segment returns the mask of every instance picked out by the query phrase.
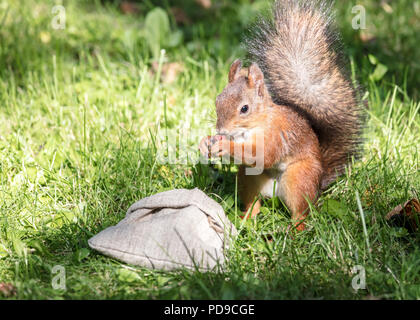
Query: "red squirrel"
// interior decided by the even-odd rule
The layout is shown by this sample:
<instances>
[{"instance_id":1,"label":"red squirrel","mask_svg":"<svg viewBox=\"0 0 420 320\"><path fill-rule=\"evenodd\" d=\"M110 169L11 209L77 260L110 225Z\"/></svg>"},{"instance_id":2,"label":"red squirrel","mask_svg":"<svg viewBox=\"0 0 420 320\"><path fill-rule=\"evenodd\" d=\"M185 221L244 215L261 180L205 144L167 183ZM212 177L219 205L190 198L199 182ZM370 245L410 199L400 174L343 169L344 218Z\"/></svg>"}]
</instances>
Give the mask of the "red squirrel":
<instances>
[{"instance_id":1,"label":"red squirrel","mask_svg":"<svg viewBox=\"0 0 420 320\"><path fill-rule=\"evenodd\" d=\"M261 19L253 28L253 34L245 41L252 62L248 69L242 69L241 60L235 60L230 68L227 85L216 100L217 135L203 138L199 147L202 154L211 157L229 157L240 163L238 175L239 196L245 206L245 212L254 217L260 210L260 195L264 197L279 196L291 211L293 223L298 231L305 230L304 220L307 216L309 204L316 202L319 194L345 170L352 157L357 158L360 152L363 118L359 90L353 85L344 61L339 35L333 25L331 2L319 0L314 1L285 0L274 2L272 19ZM255 167L259 160L263 167L261 174L247 174L246 167ZM258 143L263 144L263 152L258 152Z\"/></svg>"}]
</instances>

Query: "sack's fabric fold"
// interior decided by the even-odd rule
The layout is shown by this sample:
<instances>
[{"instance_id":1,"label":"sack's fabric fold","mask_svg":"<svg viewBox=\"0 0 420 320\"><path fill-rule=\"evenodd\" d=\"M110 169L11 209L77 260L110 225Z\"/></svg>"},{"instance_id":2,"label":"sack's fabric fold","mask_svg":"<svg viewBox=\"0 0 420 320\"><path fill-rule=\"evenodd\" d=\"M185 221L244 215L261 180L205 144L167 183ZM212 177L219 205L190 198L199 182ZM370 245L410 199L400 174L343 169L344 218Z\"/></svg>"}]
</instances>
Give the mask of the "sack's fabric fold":
<instances>
[{"instance_id":1,"label":"sack's fabric fold","mask_svg":"<svg viewBox=\"0 0 420 320\"><path fill-rule=\"evenodd\" d=\"M223 209L219 204L197 188L191 190L185 189L178 189L162 192L142 199L130 206L124 219L114 226L107 228L88 240L89 246L103 254L127 263L154 269L171 270L182 268L204 271L216 270L223 267L225 260L225 253L233 237L237 235L236 229L226 216Z\"/></svg>"}]
</instances>

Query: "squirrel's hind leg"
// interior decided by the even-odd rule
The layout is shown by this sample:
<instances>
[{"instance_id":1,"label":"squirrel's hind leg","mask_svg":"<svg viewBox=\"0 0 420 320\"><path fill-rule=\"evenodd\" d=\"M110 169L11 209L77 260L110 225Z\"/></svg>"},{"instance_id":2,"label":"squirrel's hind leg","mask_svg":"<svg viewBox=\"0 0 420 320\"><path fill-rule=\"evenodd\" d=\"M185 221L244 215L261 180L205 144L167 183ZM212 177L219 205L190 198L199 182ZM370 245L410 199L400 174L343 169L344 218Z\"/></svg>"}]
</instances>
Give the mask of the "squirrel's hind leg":
<instances>
[{"instance_id":1,"label":"squirrel's hind leg","mask_svg":"<svg viewBox=\"0 0 420 320\"><path fill-rule=\"evenodd\" d=\"M244 205L243 219L248 213L248 218L256 216L260 211L261 204L260 199L258 199L261 190L265 180L266 179L264 174L256 175L245 175L245 166L239 166L238 178L238 182L239 194L240 198Z\"/></svg>"},{"instance_id":2,"label":"squirrel's hind leg","mask_svg":"<svg viewBox=\"0 0 420 320\"><path fill-rule=\"evenodd\" d=\"M322 171L321 162L315 159L309 158L308 159L300 160L293 163L288 166L283 175L280 184L282 197L292 214L292 219L297 230L301 231L305 229L304 221L308 213L308 201L313 202L317 199Z\"/></svg>"}]
</instances>

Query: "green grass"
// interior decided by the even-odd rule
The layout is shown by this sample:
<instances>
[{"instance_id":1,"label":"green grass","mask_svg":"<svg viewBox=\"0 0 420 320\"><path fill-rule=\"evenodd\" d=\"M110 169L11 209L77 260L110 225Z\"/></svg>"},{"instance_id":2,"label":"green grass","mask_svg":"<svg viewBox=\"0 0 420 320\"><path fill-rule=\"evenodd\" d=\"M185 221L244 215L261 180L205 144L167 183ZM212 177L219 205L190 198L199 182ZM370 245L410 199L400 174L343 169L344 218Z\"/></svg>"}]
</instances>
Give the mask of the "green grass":
<instances>
[{"instance_id":1,"label":"green grass","mask_svg":"<svg viewBox=\"0 0 420 320\"><path fill-rule=\"evenodd\" d=\"M183 38L169 46L167 37L162 43L166 51L160 62L183 62L183 69L173 83L163 82L152 67L156 49L147 39L145 16L157 3L167 10L167 2L144 2L139 15L123 15L115 2L64 1L66 12L66 28L58 31L51 28L53 1L20 1L2 1L0 8L0 282L11 282L18 290L13 298L24 299L144 299L302 299L360 299L374 297L388 299L420 299L420 259L419 234L407 235L406 230L390 226L383 217L395 206L420 195L419 156L420 126L418 93L420 52L418 44L420 6L414 1L389 2L394 12L389 14L375 1L362 1L368 12L367 29L377 40L367 43L361 41L357 31L350 28L352 1L338 7L340 25L356 77L368 94L369 105L363 157L321 197L321 204L311 211L307 230L291 238L285 231L291 219L287 209L275 201L267 200L262 214L242 225L237 213L235 167L186 164L162 164L157 159L157 152L166 148L165 132L188 126L195 135L188 140L189 148L196 149L200 137L214 130L215 117L214 100L226 83L229 63L244 54L239 45L241 36L254 16L265 5L260 1L213 1L221 6L208 11L190 6L191 24L177 26L172 15L166 37L178 32ZM228 268L224 273L162 272L128 266L90 250L86 242L91 236L121 220L130 204L143 197L168 189L199 187L223 206L230 219L241 231L229 256ZM351 270L358 264L366 269L366 290L353 291ZM51 268L60 264L66 269L66 290L53 290ZM386 66L388 72L382 77L371 77L378 65ZM272 243L265 240L267 235L272 237ZM362 210L357 205L358 194Z\"/></svg>"}]
</instances>

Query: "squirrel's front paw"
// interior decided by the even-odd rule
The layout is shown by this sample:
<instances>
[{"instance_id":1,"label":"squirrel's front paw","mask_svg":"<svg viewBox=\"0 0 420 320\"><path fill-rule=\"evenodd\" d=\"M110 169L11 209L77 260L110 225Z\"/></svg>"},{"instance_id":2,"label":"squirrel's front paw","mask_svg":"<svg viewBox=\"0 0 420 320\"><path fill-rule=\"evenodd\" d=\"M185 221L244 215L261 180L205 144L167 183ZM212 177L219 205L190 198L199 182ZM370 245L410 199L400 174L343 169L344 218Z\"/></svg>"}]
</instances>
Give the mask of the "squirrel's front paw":
<instances>
[{"instance_id":1,"label":"squirrel's front paw","mask_svg":"<svg viewBox=\"0 0 420 320\"><path fill-rule=\"evenodd\" d=\"M226 136L221 135L217 135L213 137L212 138L212 142L213 142L209 149L212 157L223 157L230 156L231 142Z\"/></svg>"},{"instance_id":2,"label":"squirrel's front paw","mask_svg":"<svg viewBox=\"0 0 420 320\"><path fill-rule=\"evenodd\" d=\"M212 137L210 136L206 136L208 137L205 137L200 141L199 148L201 154L207 158L211 157L210 156L209 152L210 154L211 139Z\"/></svg>"},{"instance_id":3,"label":"squirrel's front paw","mask_svg":"<svg viewBox=\"0 0 420 320\"><path fill-rule=\"evenodd\" d=\"M219 157L225 155L226 139L224 136L218 135L214 135L216 136L208 136L203 138L200 143L199 148L200 151L203 156L208 157Z\"/></svg>"}]
</instances>

